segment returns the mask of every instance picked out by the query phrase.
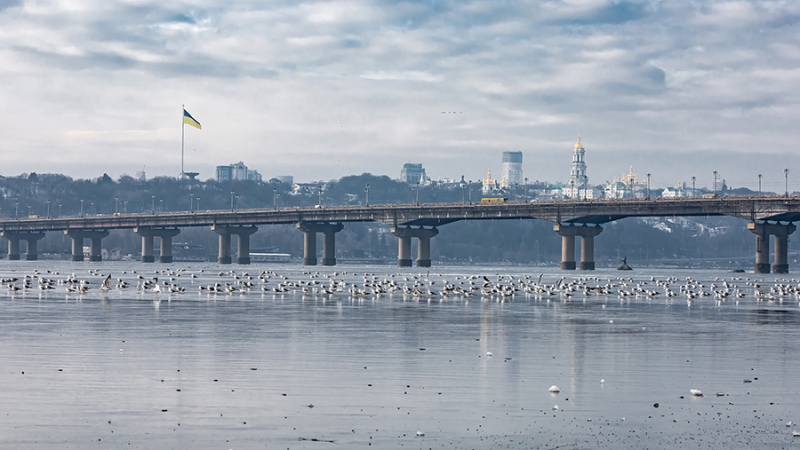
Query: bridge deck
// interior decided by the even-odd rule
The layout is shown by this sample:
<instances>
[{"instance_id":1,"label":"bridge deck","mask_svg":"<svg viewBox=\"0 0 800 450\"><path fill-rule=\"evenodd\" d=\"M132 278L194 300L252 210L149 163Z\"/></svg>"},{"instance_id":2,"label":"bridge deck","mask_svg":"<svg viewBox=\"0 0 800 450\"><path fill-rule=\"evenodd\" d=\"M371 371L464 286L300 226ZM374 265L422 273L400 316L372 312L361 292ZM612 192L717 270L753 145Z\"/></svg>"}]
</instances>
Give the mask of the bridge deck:
<instances>
[{"instance_id":1,"label":"bridge deck","mask_svg":"<svg viewBox=\"0 0 800 450\"><path fill-rule=\"evenodd\" d=\"M511 202L496 204L441 204L403 205L339 206L319 208L252 209L232 211L177 212L153 214L115 214L78 217L34 218L0 220L0 231L19 232L54 231L76 229L122 229L140 227L184 227L222 225L244 225L291 224L301 222L361 222L372 221L395 225L436 226L463 220L539 219L557 223L601 224L627 217L686 216L730 216L752 221L777 221L792 222L800 220L800 197L761 196L757 197L735 197L645 200L589 200L583 201Z\"/></svg>"}]
</instances>

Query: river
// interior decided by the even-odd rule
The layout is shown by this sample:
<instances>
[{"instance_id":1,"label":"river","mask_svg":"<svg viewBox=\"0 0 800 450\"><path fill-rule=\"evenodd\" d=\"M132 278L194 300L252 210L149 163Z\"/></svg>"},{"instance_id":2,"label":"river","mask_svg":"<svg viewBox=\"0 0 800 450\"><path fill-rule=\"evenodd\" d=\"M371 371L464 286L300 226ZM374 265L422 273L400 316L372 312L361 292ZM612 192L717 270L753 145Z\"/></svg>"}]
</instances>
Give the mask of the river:
<instances>
[{"instance_id":1,"label":"river","mask_svg":"<svg viewBox=\"0 0 800 450\"><path fill-rule=\"evenodd\" d=\"M779 284L798 286L792 275L733 274L713 271L655 270L572 272L519 267L436 267L431 270L382 266L303 267L291 265L218 266L214 264L176 264L32 262L0 262L0 277L20 290L0 289L0 448L75 448L221 449L430 448L784 448L800 446L794 423L800 421L800 309L796 295L755 298L755 289L766 293ZM528 294L521 290L510 296L439 296L446 283L461 286L507 285L538 282L553 289L582 278L575 286L615 285L611 293ZM330 296L313 291L333 280L354 285L375 284L423 287L434 295L352 294L346 288ZM718 300L713 295L690 300L678 291L690 276L697 290L711 292L729 282L743 297ZM185 287L186 293L137 292L138 276ZM200 291L200 286L245 282L249 275L254 286L247 293L215 294ZM67 293L62 281L73 275L90 283L88 293ZM616 292L637 286L659 294L622 297ZM54 290L40 291L37 277L55 280ZM98 291L107 274L113 277L110 292ZM278 295L270 290L282 283L294 284ZM115 289L119 277L132 285L126 290ZM32 289L22 290L25 275L32 277ZM260 272L269 271L266 284L257 279ZM672 276L669 289L660 284ZM666 288L678 294L666 298Z\"/></svg>"}]
</instances>

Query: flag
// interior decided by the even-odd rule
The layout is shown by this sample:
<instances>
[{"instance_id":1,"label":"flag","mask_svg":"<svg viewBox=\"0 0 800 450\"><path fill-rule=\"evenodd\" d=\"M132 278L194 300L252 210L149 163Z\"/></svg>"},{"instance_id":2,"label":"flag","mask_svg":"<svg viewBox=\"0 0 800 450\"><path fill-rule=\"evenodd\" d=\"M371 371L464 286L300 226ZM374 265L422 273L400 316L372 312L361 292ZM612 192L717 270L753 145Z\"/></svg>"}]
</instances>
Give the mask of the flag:
<instances>
[{"instance_id":1,"label":"flag","mask_svg":"<svg viewBox=\"0 0 800 450\"><path fill-rule=\"evenodd\" d=\"M184 108L183 113L183 123L185 124L189 124L189 125L199 129L202 129L201 124L192 117L190 113L188 113Z\"/></svg>"}]
</instances>

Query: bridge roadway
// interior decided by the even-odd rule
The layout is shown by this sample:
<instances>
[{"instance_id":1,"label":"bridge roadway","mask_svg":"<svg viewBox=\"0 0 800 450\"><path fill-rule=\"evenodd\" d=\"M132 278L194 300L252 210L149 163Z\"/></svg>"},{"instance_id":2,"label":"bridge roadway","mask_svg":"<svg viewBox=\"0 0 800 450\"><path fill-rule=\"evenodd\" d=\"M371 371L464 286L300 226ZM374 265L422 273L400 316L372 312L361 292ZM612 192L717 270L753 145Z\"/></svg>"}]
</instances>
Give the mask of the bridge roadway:
<instances>
[{"instance_id":1,"label":"bridge roadway","mask_svg":"<svg viewBox=\"0 0 800 450\"><path fill-rule=\"evenodd\" d=\"M8 259L19 259L19 240L27 240L26 259L37 260L36 243L48 231L62 231L73 239L72 260L83 260L83 239L91 239L90 260L100 260L100 241L112 229L132 229L142 236L142 262L153 262L153 237L161 238L161 262L171 262L171 239L184 227L207 226L219 234L219 264L230 264L230 235L238 235L238 264L249 264L249 236L256 231L258 225L281 224L295 224L304 234L304 264L316 265L316 232L324 233L322 265L335 265L335 233L342 229L343 223L375 221L391 225L392 231L398 238L398 266L411 266L411 238L418 238L417 266L430 266L430 238L438 234L438 226L463 220L539 219L554 222L554 230L562 236L562 269L575 270L575 236L581 237L581 270L594 269L593 240L602 230L601 224L629 217L684 216L731 216L747 220L749 229L756 235L756 272L769 272L769 235L775 236L775 259L772 270L781 273L788 271L788 236L795 228L792 222L800 220L800 197L759 196L755 197L726 197L712 198L555 201L513 202L489 204L445 204L342 206L224 211L216 210L146 214L116 214L78 217L30 218L0 221L0 236L7 237L9 244Z\"/></svg>"}]
</instances>

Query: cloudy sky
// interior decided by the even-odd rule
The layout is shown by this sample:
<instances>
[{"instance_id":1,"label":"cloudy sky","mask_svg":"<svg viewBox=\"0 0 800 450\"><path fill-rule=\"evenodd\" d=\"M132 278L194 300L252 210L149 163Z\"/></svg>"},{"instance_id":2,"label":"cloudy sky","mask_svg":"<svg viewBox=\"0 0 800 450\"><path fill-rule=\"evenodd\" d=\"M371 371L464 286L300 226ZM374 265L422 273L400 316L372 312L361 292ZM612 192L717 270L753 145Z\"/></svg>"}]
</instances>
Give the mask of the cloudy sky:
<instances>
[{"instance_id":1,"label":"cloudy sky","mask_svg":"<svg viewBox=\"0 0 800 450\"><path fill-rule=\"evenodd\" d=\"M603 182L632 168L639 174L652 173L653 186L666 186L698 176L698 185L711 185L714 169L731 185L756 187L758 173L763 173L765 188L783 190L783 168L790 168L790 182L800 187L796 142L800 141L800 1L616 1L594 0L528 1L193 1L0 0L0 175L53 171L77 177L132 174L146 165L148 177L180 173L181 104L203 125L202 131L186 126L186 170L200 171L202 180L214 176L214 166L241 160L266 176L291 175L302 182L367 172L398 177L404 162L422 162L431 177L481 179L489 168L499 175L502 150L523 150L525 177L553 182L568 179L572 147L579 134L585 145L590 182Z\"/></svg>"}]
</instances>

